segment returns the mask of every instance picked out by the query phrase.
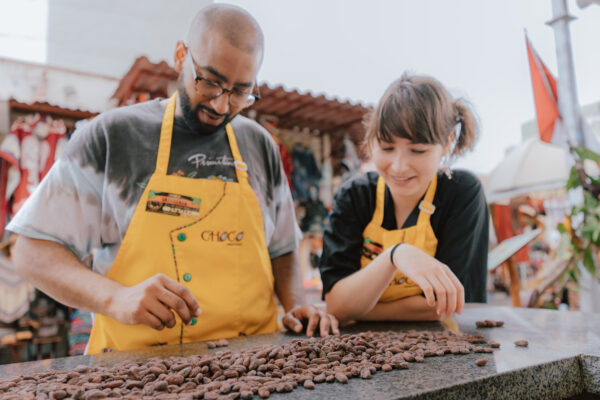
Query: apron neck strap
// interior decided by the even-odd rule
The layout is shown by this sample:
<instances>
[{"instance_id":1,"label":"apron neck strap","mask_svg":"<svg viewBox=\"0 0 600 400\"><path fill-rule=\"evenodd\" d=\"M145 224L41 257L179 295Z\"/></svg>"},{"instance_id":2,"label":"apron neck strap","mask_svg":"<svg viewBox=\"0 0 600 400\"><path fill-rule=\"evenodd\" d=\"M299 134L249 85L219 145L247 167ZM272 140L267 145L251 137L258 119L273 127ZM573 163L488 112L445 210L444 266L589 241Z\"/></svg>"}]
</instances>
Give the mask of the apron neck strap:
<instances>
[{"instance_id":1,"label":"apron neck strap","mask_svg":"<svg viewBox=\"0 0 600 400\"><path fill-rule=\"evenodd\" d=\"M376 205L373 220L376 224L376 226L381 227L383 223L384 212L385 196L385 181L380 175L377 182L376 197Z\"/></svg>"},{"instance_id":2,"label":"apron neck strap","mask_svg":"<svg viewBox=\"0 0 600 400\"><path fill-rule=\"evenodd\" d=\"M176 101L178 93L176 91L169 100L163 117L156 164L156 174L166 175L169 161L172 136Z\"/></svg>"},{"instance_id":3,"label":"apron neck strap","mask_svg":"<svg viewBox=\"0 0 600 400\"><path fill-rule=\"evenodd\" d=\"M417 222L417 226L426 226L431 216L435 211L435 207L433 201L437 186L437 175L435 175L429 185L424 197L419 203L419 210L420 210ZM381 175L378 179L376 193L376 205L374 213L373 220L378 226L382 226L384 214L385 190L385 182Z\"/></svg>"},{"instance_id":4,"label":"apron neck strap","mask_svg":"<svg viewBox=\"0 0 600 400\"><path fill-rule=\"evenodd\" d=\"M234 131L230 123L225 126L227 135L234 162L238 183L246 182L248 178L248 168L246 163L242 159L241 154L239 150L235 136Z\"/></svg>"},{"instance_id":5,"label":"apron neck strap","mask_svg":"<svg viewBox=\"0 0 600 400\"><path fill-rule=\"evenodd\" d=\"M433 202L437 186L437 175L435 175L430 183L423 200L420 201L418 206L420 211L417 224L427 222L435 211L435 206Z\"/></svg>"},{"instance_id":6,"label":"apron neck strap","mask_svg":"<svg viewBox=\"0 0 600 400\"><path fill-rule=\"evenodd\" d=\"M425 244L427 237L427 229L430 225L430 217L435 211L435 206L433 203L437 185L437 175L435 175L430 183L423 200L419 204L419 210L420 210L416 226L417 233L416 238L416 246L422 249L425 249Z\"/></svg>"},{"instance_id":7,"label":"apron neck strap","mask_svg":"<svg viewBox=\"0 0 600 400\"><path fill-rule=\"evenodd\" d=\"M175 107L178 94L177 90L169 99L162 121L160 138L156 163L156 174L166 175L169 162L175 111ZM240 153L232 126L229 122L225 127L234 162L235 169L238 182L247 182L248 174L248 167L243 161Z\"/></svg>"}]
</instances>

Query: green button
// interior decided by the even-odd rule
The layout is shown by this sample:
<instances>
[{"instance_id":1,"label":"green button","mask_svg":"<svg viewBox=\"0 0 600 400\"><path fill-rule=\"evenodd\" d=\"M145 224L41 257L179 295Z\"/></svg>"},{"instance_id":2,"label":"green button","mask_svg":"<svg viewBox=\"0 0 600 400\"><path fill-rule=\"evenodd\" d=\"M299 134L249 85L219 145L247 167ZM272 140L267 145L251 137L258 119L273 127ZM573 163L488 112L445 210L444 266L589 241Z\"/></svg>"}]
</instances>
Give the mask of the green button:
<instances>
[{"instance_id":1,"label":"green button","mask_svg":"<svg viewBox=\"0 0 600 400\"><path fill-rule=\"evenodd\" d=\"M191 281L192 277L190 273L185 273L183 277L184 281L187 282Z\"/></svg>"},{"instance_id":2,"label":"green button","mask_svg":"<svg viewBox=\"0 0 600 400\"><path fill-rule=\"evenodd\" d=\"M180 241L185 241L186 239L186 235L185 233L181 233L177 235L177 239Z\"/></svg>"},{"instance_id":3,"label":"green button","mask_svg":"<svg viewBox=\"0 0 600 400\"><path fill-rule=\"evenodd\" d=\"M197 319L196 317L192 317L191 321L191 325L195 325L197 323Z\"/></svg>"}]
</instances>

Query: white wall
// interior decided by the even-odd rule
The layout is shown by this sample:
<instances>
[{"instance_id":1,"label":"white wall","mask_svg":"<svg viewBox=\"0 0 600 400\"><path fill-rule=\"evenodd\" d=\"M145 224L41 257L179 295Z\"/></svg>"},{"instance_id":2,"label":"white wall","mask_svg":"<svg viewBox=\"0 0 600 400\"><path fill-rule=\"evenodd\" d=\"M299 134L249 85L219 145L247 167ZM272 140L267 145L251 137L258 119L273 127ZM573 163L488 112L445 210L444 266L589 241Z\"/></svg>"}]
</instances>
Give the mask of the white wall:
<instances>
[{"instance_id":1,"label":"white wall","mask_svg":"<svg viewBox=\"0 0 600 400\"><path fill-rule=\"evenodd\" d=\"M47 16L48 0L0 0L0 57L4 57L33 62L44 63L46 60L46 50Z\"/></svg>"},{"instance_id":2,"label":"white wall","mask_svg":"<svg viewBox=\"0 0 600 400\"><path fill-rule=\"evenodd\" d=\"M198 10L212 2L212 0L146 0L142 1L128 0L49 0L48 8L47 61L49 65L119 77L123 77L138 56L145 55L153 62L164 60L171 65L176 41L184 39L191 21Z\"/></svg>"}]
</instances>

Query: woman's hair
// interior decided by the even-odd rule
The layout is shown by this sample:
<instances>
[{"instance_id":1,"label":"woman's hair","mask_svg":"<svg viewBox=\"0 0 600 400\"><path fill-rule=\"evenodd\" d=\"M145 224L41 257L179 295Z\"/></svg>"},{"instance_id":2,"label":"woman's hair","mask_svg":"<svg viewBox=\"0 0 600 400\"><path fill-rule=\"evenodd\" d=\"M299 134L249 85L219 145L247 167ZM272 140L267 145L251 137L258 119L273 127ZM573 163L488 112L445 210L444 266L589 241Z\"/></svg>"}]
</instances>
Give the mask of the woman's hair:
<instances>
[{"instance_id":1,"label":"woman's hair","mask_svg":"<svg viewBox=\"0 0 600 400\"><path fill-rule=\"evenodd\" d=\"M413 75L405 73L401 78L395 81L387 88L376 109L369 113L365 119L366 134L364 142L368 153L371 154L371 147L375 140L386 142L391 142L394 136L407 139L414 143L437 144L446 145L454 132L454 142L451 146L450 157L459 155L472 148L478 135L478 126L474 115L469 105L462 99L454 100L442 84L432 77ZM456 126L461 125L458 133Z\"/></svg>"}]
</instances>

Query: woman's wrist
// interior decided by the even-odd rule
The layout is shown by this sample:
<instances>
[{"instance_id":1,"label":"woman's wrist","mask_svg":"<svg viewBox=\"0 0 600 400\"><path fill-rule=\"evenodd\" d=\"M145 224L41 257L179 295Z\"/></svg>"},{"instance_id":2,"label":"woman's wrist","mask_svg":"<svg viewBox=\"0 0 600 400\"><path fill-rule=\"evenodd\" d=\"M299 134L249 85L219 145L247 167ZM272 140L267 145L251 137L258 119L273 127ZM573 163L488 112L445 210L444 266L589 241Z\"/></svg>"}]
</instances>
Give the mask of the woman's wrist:
<instances>
[{"instance_id":1,"label":"woman's wrist","mask_svg":"<svg viewBox=\"0 0 600 400\"><path fill-rule=\"evenodd\" d=\"M395 267L397 267L396 263L394 261L394 255L399 247L405 243L401 242L399 243L398 243L393 246L392 247L390 253L390 260L391 264Z\"/></svg>"}]
</instances>

